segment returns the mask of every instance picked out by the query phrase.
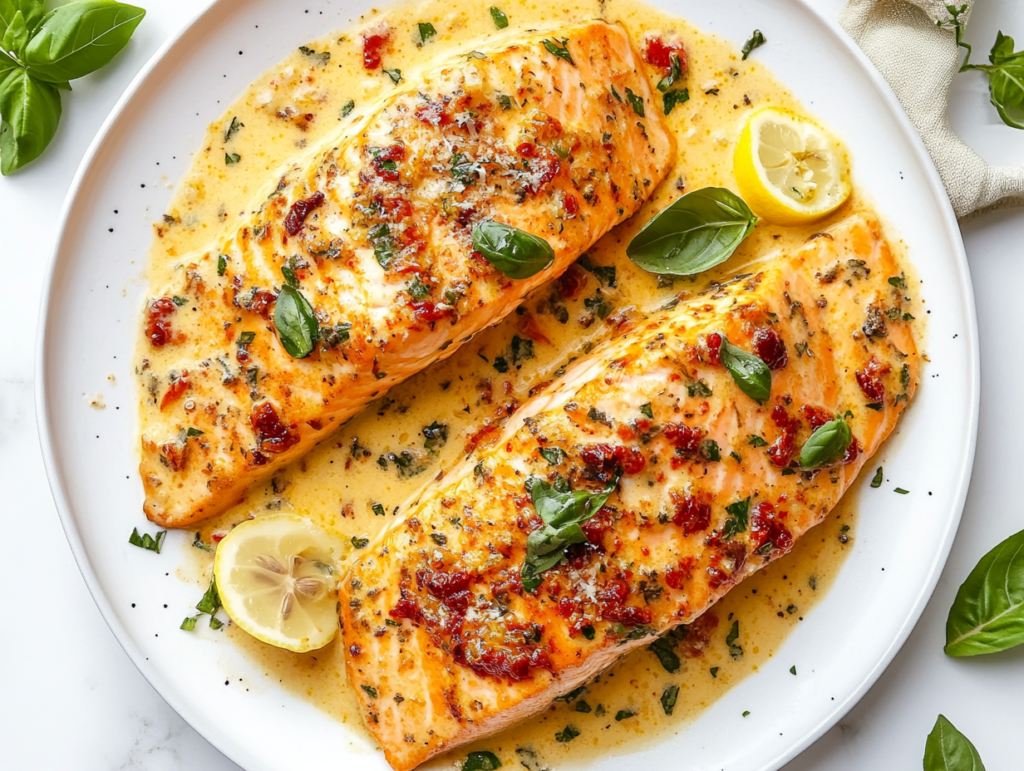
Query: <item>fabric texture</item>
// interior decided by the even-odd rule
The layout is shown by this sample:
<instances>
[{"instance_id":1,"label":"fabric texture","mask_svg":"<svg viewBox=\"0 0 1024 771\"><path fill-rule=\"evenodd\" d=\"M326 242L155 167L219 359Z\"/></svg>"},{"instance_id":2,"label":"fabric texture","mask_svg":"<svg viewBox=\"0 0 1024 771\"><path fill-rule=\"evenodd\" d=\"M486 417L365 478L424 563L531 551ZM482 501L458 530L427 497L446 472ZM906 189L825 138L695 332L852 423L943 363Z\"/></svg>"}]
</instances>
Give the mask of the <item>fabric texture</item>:
<instances>
[{"instance_id":1,"label":"fabric texture","mask_svg":"<svg viewBox=\"0 0 1024 771\"><path fill-rule=\"evenodd\" d=\"M992 167L953 131L947 116L950 88L961 63L961 51L956 42L953 18L945 3L938 0L849 0L838 21L875 65L891 87L919 132L937 168L951 200L956 216L962 220L994 209L1024 204L1024 167ZM959 18L965 27L975 0L963 0L966 6Z\"/></svg>"}]
</instances>

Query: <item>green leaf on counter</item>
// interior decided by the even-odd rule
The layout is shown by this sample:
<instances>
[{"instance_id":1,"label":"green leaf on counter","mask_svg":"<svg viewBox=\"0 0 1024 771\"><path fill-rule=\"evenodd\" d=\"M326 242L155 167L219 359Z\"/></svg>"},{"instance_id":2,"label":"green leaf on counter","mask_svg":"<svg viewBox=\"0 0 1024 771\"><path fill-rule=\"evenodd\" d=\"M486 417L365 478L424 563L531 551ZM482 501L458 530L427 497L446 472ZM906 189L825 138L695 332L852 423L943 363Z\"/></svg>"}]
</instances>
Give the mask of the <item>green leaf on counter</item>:
<instances>
[{"instance_id":1,"label":"green leaf on counter","mask_svg":"<svg viewBox=\"0 0 1024 771\"><path fill-rule=\"evenodd\" d=\"M923 763L924 771L985 771L985 767L975 747L947 718L940 714L926 741Z\"/></svg>"}]
</instances>

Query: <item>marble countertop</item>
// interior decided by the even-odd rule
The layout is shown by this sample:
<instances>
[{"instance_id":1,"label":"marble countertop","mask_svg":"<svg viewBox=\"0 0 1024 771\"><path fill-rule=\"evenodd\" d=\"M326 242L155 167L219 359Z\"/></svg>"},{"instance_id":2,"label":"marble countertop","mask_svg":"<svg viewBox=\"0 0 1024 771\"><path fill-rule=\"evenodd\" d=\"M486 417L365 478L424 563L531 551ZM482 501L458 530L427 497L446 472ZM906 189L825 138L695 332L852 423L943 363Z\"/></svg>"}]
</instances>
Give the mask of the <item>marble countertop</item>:
<instances>
[{"instance_id":1,"label":"marble countertop","mask_svg":"<svg viewBox=\"0 0 1024 771\"><path fill-rule=\"evenodd\" d=\"M154 0L128 51L103 72L76 82L57 136L46 157L21 174L0 180L0 258L7 288L0 306L0 327L6 330L0 362L0 480L12 495L0 514L6 530L0 545L0 585L6 598L0 618L0 678L6 697L0 712L0 748L6 769L118 769L231 771L238 768L178 717L136 670L105 624L87 590L66 541L47 484L36 432L33 386L38 308L60 208L77 166L100 125L131 79L161 44L211 0ZM1024 526L1017 481L1019 435L1024 429L1024 413L1015 402L1016 384L1024 380L1024 357L1019 354L1023 332L1017 277L1024 286L1024 208L992 214L962 226L978 302L983 372L979 439L973 479L958 537L932 600L906 645L870 692L833 730L785 768L789 771L860 771L866 768L919 769L926 737L941 710L974 742L991 770L1019 768L1020 684L1024 675L1024 648L972 661L949 659L942 654L946 613L961 581L987 549ZM958 76L950 112L954 127L991 163L1024 164L1024 132L1004 127L988 103L987 84L979 73ZM1017 0L993 0L978 4L967 37L982 60L999 29L1024 41L1024 5ZM830 15L837 15L843 0L809 0Z\"/></svg>"}]
</instances>

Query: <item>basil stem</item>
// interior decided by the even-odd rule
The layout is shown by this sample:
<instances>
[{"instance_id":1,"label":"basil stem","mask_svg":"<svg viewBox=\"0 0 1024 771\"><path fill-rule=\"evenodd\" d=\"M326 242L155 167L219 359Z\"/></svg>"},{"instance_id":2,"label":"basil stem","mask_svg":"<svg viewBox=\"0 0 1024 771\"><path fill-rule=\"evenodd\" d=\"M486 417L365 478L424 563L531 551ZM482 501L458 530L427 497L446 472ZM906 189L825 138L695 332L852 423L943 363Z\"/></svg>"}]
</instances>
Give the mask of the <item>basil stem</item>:
<instances>
[{"instance_id":1,"label":"basil stem","mask_svg":"<svg viewBox=\"0 0 1024 771\"><path fill-rule=\"evenodd\" d=\"M815 430L805 444L801 450L799 462L804 469L821 467L841 458L846 451L852 441L852 433L844 418L838 417Z\"/></svg>"},{"instance_id":2,"label":"basil stem","mask_svg":"<svg viewBox=\"0 0 1024 771\"><path fill-rule=\"evenodd\" d=\"M743 200L727 189L709 187L696 190L683 196L653 217L631 241L626 250L630 259L644 270L661 275L687 276L702 272L727 260L752 231L758 220Z\"/></svg>"},{"instance_id":3,"label":"basil stem","mask_svg":"<svg viewBox=\"0 0 1024 771\"><path fill-rule=\"evenodd\" d=\"M965 61L960 71L977 70L985 72L989 76L990 98L1004 123L1015 128L1024 129L1024 51L1014 52L1014 40L1000 31L992 48L989 57L991 65L973 65Z\"/></svg>"},{"instance_id":4,"label":"basil stem","mask_svg":"<svg viewBox=\"0 0 1024 771\"><path fill-rule=\"evenodd\" d=\"M506 276L513 279L524 279L529 278L546 269L554 263L554 251L547 241L539 237L505 224L491 220L478 223L472 230L473 248Z\"/></svg>"},{"instance_id":5,"label":"basil stem","mask_svg":"<svg viewBox=\"0 0 1024 771\"><path fill-rule=\"evenodd\" d=\"M731 344L727 339L723 337L720 353L722 363L730 373L738 387L746 394L760 403L767 401L771 394L771 371L767 364L758 357L743 350Z\"/></svg>"},{"instance_id":6,"label":"basil stem","mask_svg":"<svg viewBox=\"0 0 1024 771\"><path fill-rule=\"evenodd\" d=\"M965 657L999 652L1024 643L1024 530L1003 541L980 560L959 589L947 619L945 652L952 657Z\"/></svg>"}]
</instances>

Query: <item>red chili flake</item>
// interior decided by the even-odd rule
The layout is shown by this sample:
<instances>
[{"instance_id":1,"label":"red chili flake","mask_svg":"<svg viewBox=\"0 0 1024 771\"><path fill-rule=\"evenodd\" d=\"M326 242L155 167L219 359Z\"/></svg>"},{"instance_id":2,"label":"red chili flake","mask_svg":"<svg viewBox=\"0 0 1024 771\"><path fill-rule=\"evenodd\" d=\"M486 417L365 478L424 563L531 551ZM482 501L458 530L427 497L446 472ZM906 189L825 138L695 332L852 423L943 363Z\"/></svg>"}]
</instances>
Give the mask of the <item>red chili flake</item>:
<instances>
[{"instance_id":1,"label":"red chili flake","mask_svg":"<svg viewBox=\"0 0 1024 771\"><path fill-rule=\"evenodd\" d=\"M699 427L690 427L680 423L668 423L664 429L664 434L669 441L677 448L687 453L695 453L699 451L705 435L704 429Z\"/></svg>"},{"instance_id":2,"label":"red chili flake","mask_svg":"<svg viewBox=\"0 0 1024 771\"><path fill-rule=\"evenodd\" d=\"M885 388L880 376L888 373L892 369L888 364L884 365L873 355L864 369L855 371L856 379L862 391L869 400L875 403L884 401L885 393Z\"/></svg>"},{"instance_id":3,"label":"red chili flake","mask_svg":"<svg viewBox=\"0 0 1024 771\"><path fill-rule=\"evenodd\" d=\"M779 521L773 505L767 502L760 502L752 507L750 517L750 528L751 542L755 550L759 550L770 544L771 550L787 551L793 546L793 538L789 530Z\"/></svg>"},{"instance_id":4,"label":"red chili flake","mask_svg":"<svg viewBox=\"0 0 1024 771\"><path fill-rule=\"evenodd\" d=\"M308 198L299 200L292 204L288 214L284 220L284 227L289 236L295 236L301 231L308 216L316 209L323 205L326 196L321 192L318 191Z\"/></svg>"},{"instance_id":5,"label":"red chili flake","mask_svg":"<svg viewBox=\"0 0 1024 771\"><path fill-rule=\"evenodd\" d=\"M705 530L709 527L712 507L709 501L703 496L687 495L676 501L676 506L672 521L677 526L683 528L683 534L687 536Z\"/></svg>"},{"instance_id":6,"label":"red chili flake","mask_svg":"<svg viewBox=\"0 0 1024 771\"><path fill-rule=\"evenodd\" d=\"M189 374L187 370L183 370L177 379L172 380L168 389L162 398L160 404L160 410L162 411L175 402L189 389L190 385Z\"/></svg>"},{"instance_id":7,"label":"red chili flake","mask_svg":"<svg viewBox=\"0 0 1024 771\"><path fill-rule=\"evenodd\" d=\"M153 347L159 348L172 341L174 331L168 318L176 312L176 307L172 299L168 297L163 297L151 302L147 314L146 335Z\"/></svg>"},{"instance_id":8,"label":"red chili flake","mask_svg":"<svg viewBox=\"0 0 1024 771\"><path fill-rule=\"evenodd\" d=\"M559 295L566 300L572 300L579 296L586 284L587 279L585 271L580 267L574 263L559 277L558 282Z\"/></svg>"},{"instance_id":9,"label":"red chili flake","mask_svg":"<svg viewBox=\"0 0 1024 771\"><path fill-rule=\"evenodd\" d=\"M289 431L288 427L283 424L272 404L265 401L253 407L250 417L250 422L255 433L260 451L275 454L284 452L292 447L300 441L299 437Z\"/></svg>"},{"instance_id":10,"label":"red chili flake","mask_svg":"<svg viewBox=\"0 0 1024 771\"><path fill-rule=\"evenodd\" d=\"M578 200L573 194L566 194L563 200L565 211L569 219L575 218L579 213L580 208Z\"/></svg>"},{"instance_id":11,"label":"red chili flake","mask_svg":"<svg viewBox=\"0 0 1024 771\"><path fill-rule=\"evenodd\" d=\"M758 328L754 335L753 342L754 353L773 370L778 370L784 368L788 362L788 353L784 342L774 328Z\"/></svg>"},{"instance_id":12,"label":"red chili flake","mask_svg":"<svg viewBox=\"0 0 1024 771\"><path fill-rule=\"evenodd\" d=\"M275 292L266 290L258 290L252 294L251 299L243 305L245 309L262 317L270 321L271 311L278 296Z\"/></svg>"},{"instance_id":13,"label":"red chili flake","mask_svg":"<svg viewBox=\"0 0 1024 771\"><path fill-rule=\"evenodd\" d=\"M659 37L650 37L644 53L644 61L662 70L665 75L669 74L671 70L671 58L673 53L678 54L684 73L687 66L686 54L682 44L667 44Z\"/></svg>"},{"instance_id":14,"label":"red chili flake","mask_svg":"<svg viewBox=\"0 0 1024 771\"><path fill-rule=\"evenodd\" d=\"M721 364L720 352L723 340L722 335L718 333L710 333L705 339L705 345L707 353L707 363L716 366Z\"/></svg>"},{"instance_id":15,"label":"red chili flake","mask_svg":"<svg viewBox=\"0 0 1024 771\"><path fill-rule=\"evenodd\" d=\"M380 68L382 58L381 51L391 38L391 33L389 28L385 25L381 25L370 31L363 33L363 58L364 68L368 70L374 70Z\"/></svg>"},{"instance_id":16,"label":"red chili flake","mask_svg":"<svg viewBox=\"0 0 1024 771\"><path fill-rule=\"evenodd\" d=\"M833 419L833 414L829 411L819 407L809 405L805 405L801 408L801 412L807 421L813 432Z\"/></svg>"}]
</instances>

